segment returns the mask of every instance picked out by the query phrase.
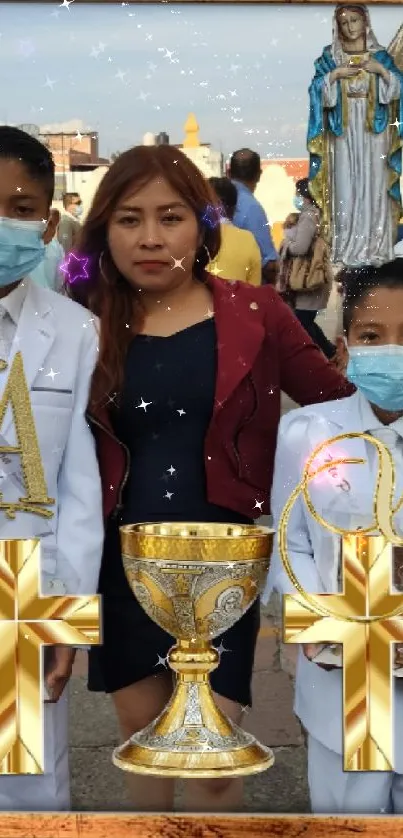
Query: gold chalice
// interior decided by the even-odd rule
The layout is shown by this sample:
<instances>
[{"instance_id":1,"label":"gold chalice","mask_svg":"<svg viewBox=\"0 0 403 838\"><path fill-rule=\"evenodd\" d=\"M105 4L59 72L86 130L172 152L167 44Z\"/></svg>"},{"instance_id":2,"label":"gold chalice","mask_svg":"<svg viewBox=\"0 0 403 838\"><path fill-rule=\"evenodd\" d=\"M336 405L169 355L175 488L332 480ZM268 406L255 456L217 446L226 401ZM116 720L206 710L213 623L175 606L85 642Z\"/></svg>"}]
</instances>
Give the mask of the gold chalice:
<instances>
[{"instance_id":1,"label":"gold chalice","mask_svg":"<svg viewBox=\"0 0 403 838\"><path fill-rule=\"evenodd\" d=\"M357 76L365 76L365 64L369 59L369 53L358 53L360 54L349 55L348 66L352 68L357 68Z\"/></svg>"},{"instance_id":2,"label":"gold chalice","mask_svg":"<svg viewBox=\"0 0 403 838\"><path fill-rule=\"evenodd\" d=\"M216 705L209 682L209 673L219 666L219 654L210 642L240 619L261 592L268 571L274 532L261 526L199 523L146 523L120 527L124 568L130 587L149 617L177 640L168 656L169 667L176 673L176 685L171 699L158 718L114 751L112 762L123 770L145 774L179 777L215 777L253 774L266 770L274 763L274 757L270 749L258 743L254 737L231 722ZM142 638L132 637L127 642L142 643Z\"/></svg>"}]
</instances>

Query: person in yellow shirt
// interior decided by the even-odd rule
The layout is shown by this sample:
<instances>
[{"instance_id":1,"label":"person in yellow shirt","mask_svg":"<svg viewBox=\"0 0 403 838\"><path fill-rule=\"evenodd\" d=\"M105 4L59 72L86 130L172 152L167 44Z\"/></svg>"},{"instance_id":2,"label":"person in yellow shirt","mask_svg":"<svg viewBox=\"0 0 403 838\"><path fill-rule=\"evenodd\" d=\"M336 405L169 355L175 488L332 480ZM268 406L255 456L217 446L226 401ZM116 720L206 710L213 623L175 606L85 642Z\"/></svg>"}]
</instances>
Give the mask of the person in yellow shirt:
<instances>
[{"instance_id":1,"label":"person in yellow shirt","mask_svg":"<svg viewBox=\"0 0 403 838\"><path fill-rule=\"evenodd\" d=\"M237 190L233 183L227 178L221 178L211 177L209 181L216 194L222 209L221 226L221 247L215 259L208 265L207 270L212 273L218 275L223 279L243 281L256 286L261 285L262 277L262 265L260 249L252 233L234 226L232 222L237 202Z\"/></svg>"}]
</instances>

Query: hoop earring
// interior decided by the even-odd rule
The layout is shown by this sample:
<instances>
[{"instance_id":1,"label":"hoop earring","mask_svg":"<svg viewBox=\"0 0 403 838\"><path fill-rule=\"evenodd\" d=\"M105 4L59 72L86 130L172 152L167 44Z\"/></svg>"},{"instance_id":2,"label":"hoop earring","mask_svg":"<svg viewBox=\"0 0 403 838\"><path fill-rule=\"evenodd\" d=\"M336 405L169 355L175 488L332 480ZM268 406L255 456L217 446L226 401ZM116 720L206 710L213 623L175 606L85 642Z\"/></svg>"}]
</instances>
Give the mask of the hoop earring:
<instances>
[{"instance_id":1,"label":"hoop earring","mask_svg":"<svg viewBox=\"0 0 403 838\"><path fill-rule=\"evenodd\" d=\"M208 263L209 265L212 261L210 253L206 245L207 244L203 244L203 249L206 251L208 259L207 265Z\"/></svg>"},{"instance_id":2,"label":"hoop earring","mask_svg":"<svg viewBox=\"0 0 403 838\"><path fill-rule=\"evenodd\" d=\"M200 252L200 249L204 249L207 255L207 264L208 264L212 261L210 253L205 243L199 249ZM196 256L196 262L200 262L200 256Z\"/></svg>"},{"instance_id":3,"label":"hoop earring","mask_svg":"<svg viewBox=\"0 0 403 838\"><path fill-rule=\"evenodd\" d=\"M98 263L99 270L101 275L105 282L109 281L104 271L103 264L103 259L105 252L106 251L102 250L99 256Z\"/></svg>"}]
</instances>

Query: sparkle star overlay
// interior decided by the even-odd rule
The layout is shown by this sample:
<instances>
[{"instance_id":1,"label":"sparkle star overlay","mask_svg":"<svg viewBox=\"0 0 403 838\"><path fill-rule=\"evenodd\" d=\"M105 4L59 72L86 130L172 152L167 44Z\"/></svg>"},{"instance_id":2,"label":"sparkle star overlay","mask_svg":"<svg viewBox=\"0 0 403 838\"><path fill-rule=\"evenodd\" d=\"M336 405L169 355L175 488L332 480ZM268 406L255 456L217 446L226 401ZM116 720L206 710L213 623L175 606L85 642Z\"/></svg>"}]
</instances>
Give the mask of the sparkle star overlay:
<instances>
[{"instance_id":1,"label":"sparkle star overlay","mask_svg":"<svg viewBox=\"0 0 403 838\"><path fill-rule=\"evenodd\" d=\"M201 217L201 221L202 225L211 229L215 229L219 226L222 221L226 219L226 216L223 209L220 206L208 205L205 210Z\"/></svg>"},{"instance_id":2,"label":"sparkle star overlay","mask_svg":"<svg viewBox=\"0 0 403 838\"><path fill-rule=\"evenodd\" d=\"M83 257L73 252L70 252L67 257L60 266L60 271L64 274L66 282L71 285L79 280L84 281L89 279L88 267L89 257Z\"/></svg>"},{"instance_id":3,"label":"sparkle star overlay","mask_svg":"<svg viewBox=\"0 0 403 838\"><path fill-rule=\"evenodd\" d=\"M41 67L41 81L37 85L34 72L25 76L32 105L27 107L26 121L40 125L51 122L53 95L73 86L81 102L80 113L88 114L89 126L80 121L79 131L97 127L101 143L114 154L125 150L131 129L129 114L123 114L118 95L123 85L136 105L138 132L135 142L154 124L156 112L165 119L155 125L155 131L165 130L172 139L181 140L181 127L175 112L177 94L200 121L200 141L222 151L226 160L233 150L249 144L261 154L262 159L306 158L306 89L314 57L331 36L331 17L313 9L253 7L253 16L245 22L241 8L233 7L230 19L223 9L210 10L217 21L212 31L192 7L172 7L167 2L151 9L130 3L118 3L108 8L100 6L96 18L74 0L55 0L45 12L49 25L49 44L61 39L64 49L71 44L72 60L66 75L54 69L53 52L47 53L39 28L35 31L35 18L26 20L17 40L2 20L2 44L13 39L16 67L6 67L12 73L22 64ZM384 8L382 14L390 38L402 23L393 9ZM75 30L85 33L85 48L73 53L79 42ZM370 12L377 35L380 23L379 12L373 7ZM218 34L224 26L228 36L224 52ZM254 50L244 53L244 38L253 41ZM260 106L263 99L271 116L267 121ZM65 112L59 116L69 124L71 114ZM300 52L303 43L312 43L310 50ZM302 62L300 73L295 70L297 60ZM85 92L79 82L84 76L86 80ZM16 122L19 117L11 112L10 119ZM104 94L99 98L99 84Z\"/></svg>"}]
</instances>

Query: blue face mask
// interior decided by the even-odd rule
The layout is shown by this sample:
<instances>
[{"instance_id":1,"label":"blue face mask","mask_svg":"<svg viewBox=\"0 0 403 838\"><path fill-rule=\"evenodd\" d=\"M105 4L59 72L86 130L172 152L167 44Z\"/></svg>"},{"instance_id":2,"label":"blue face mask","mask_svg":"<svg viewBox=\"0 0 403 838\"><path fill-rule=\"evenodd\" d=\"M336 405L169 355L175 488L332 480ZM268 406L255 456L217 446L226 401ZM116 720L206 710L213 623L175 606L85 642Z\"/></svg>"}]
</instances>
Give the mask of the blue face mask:
<instances>
[{"instance_id":1,"label":"blue face mask","mask_svg":"<svg viewBox=\"0 0 403 838\"><path fill-rule=\"evenodd\" d=\"M348 347L349 355L349 360L347 368L347 378L362 392L369 402L387 411L396 412L403 411L403 346L390 344L378 346L360 346Z\"/></svg>"},{"instance_id":2,"label":"blue face mask","mask_svg":"<svg viewBox=\"0 0 403 838\"><path fill-rule=\"evenodd\" d=\"M293 202L294 206L297 211L301 211L303 209L304 203L304 199L300 196L295 196L293 200Z\"/></svg>"},{"instance_id":3,"label":"blue face mask","mask_svg":"<svg viewBox=\"0 0 403 838\"><path fill-rule=\"evenodd\" d=\"M0 287L5 287L27 276L41 263L45 255L45 247L42 237L46 228L46 221L23 221L0 216Z\"/></svg>"}]
</instances>

